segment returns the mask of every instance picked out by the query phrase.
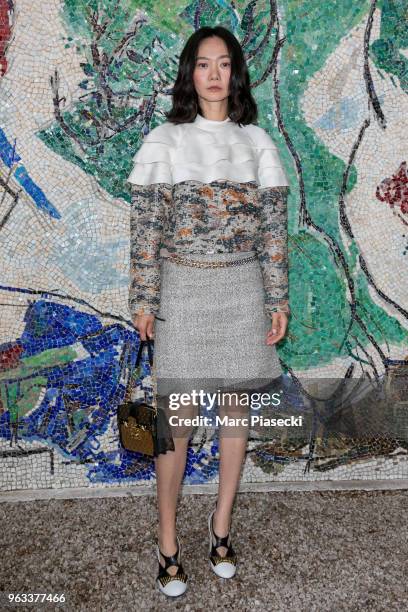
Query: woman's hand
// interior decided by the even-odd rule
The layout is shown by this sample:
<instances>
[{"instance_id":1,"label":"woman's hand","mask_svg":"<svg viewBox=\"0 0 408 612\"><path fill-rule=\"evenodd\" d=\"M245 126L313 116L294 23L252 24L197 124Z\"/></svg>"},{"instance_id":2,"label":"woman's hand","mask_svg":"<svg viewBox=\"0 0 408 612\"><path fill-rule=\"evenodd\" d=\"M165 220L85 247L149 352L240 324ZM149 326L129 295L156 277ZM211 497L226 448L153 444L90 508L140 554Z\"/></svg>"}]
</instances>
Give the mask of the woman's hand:
<instances>
[{"instance_id":1,"label":"woman's hand","mask_svg":"<svg viewBox=\"0 0 408 612\"><path fill-rule=\"evenodd\" d=\"M139 332L141 340L154 339L154 326L155 314L146 314L144 315L134 315L132 321L134 326Z\"/></svg>"},{"instance_id":2,"label":"woman's hand","mask_svg":"<svg viewBox=\"0 0 408 612\"><path fill-rule=\"evenodd\" d=\"M266 337L266 344L271 345L275 344L283 338L286 332L288 321L288 314L284 312L276 312L272 314L272 323L271 328Z\"/></svg>"}]
</instances>

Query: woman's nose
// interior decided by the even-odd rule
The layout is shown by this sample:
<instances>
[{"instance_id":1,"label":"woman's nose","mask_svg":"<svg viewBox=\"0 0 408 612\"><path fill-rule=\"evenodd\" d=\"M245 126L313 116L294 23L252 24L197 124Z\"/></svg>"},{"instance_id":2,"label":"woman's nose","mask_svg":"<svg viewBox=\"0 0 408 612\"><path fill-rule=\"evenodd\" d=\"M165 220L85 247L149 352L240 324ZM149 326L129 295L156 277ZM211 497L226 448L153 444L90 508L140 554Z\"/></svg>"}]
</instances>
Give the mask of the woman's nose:
<instances>
[{"instance_id":1,"label":"woman's nose","mask_svg":"<svg viewBox=\"0 0 408 612\"><path fill-rule=\"evenodd\" d=\"M218 67L213 67L215 68L210 69L210 74L209 76L210 80L216 79L214 80L220 80L220 76L219 72Z\"/></svg>"}]
</instances>

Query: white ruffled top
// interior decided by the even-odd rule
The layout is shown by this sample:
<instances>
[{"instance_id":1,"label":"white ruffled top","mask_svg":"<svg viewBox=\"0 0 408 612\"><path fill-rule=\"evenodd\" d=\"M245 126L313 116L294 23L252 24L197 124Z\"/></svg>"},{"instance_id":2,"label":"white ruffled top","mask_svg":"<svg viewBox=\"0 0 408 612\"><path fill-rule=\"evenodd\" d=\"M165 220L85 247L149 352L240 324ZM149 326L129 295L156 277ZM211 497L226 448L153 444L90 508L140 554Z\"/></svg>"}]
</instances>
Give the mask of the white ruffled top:
<instances>
[{"instance_id":1,"label":"white ruffled top","mask_svg":"<svg viewBox=\"0 0 408 612\"><path fill-rule=\"evenodd\" d=\"M145 137L141 146L133 158L134 166L127 180L131 183L141 185L157 183L167 183L173 185L183 181L196 180L206 183L218 180L228 180L240 182L255 181L259 187L288 186L288 182L276 146L267 132L262 128L253 124L245 125L241 127L229 118L221 121L207 119L198 114L192 123L177 124L166 122L156 127Z\"/></svg>"}]
</instances>

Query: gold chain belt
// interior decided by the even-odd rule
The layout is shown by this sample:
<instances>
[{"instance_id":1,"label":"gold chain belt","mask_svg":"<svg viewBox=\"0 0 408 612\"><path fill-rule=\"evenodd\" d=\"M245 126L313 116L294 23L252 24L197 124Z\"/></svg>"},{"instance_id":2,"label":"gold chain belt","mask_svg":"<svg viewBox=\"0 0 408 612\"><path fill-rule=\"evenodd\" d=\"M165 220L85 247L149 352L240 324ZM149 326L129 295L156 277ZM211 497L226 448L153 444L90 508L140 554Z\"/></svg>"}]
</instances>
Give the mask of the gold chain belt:
<instances>
[{"instance_id":1,"label":"gold chain belt","mask_svg":"<svg viewBox=\"0 0 408 612\"><path fill-rule=\"evenodd\" d=\"M257 255L252 255L248 257L237 260L229 261L197 261L191 260L187 258L183 258L182 256L177 255L169 258L169 260L179 264L197 267L206 268L226 267L233 266L241 265L245 263L257 260Z\"/></svg>"}]
</instances>

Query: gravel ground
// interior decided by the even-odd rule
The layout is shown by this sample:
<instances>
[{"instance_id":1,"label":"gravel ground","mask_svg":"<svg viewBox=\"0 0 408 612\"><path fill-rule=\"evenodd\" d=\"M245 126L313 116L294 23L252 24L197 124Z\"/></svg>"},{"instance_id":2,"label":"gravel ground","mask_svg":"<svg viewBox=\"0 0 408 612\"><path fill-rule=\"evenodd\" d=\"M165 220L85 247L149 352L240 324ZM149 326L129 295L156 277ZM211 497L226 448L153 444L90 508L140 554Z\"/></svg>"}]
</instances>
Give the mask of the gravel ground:
<instances>
[{"instance_id":1,"label":"gravel ground","mask_svg":"<svg viewBox=\"0 0 408 612\"><path fill-rule=\"evenodd\" d=\"M400 611L408 610L408 540L407 535L408 491L326 491L322 492L286 492L238 493L233 516L232 541L240 560L236 575L231 581L220 579L211 572L207 558L208 546L207 516L216 499L216 495L184 495L179 499L178 530L183 549L183 565L190 578L187 593L175 600L169 600L155 588L157 565L155 553L157 520L155 496L39 501L0 504L1 540L0 591L20 593L65 593L65 605L14 605L15 610L56 609L74 611L114 611L203 610L258 610L283 612ZM0 610L6 609L2 600Z\"/></svg>"}]
</instances>

